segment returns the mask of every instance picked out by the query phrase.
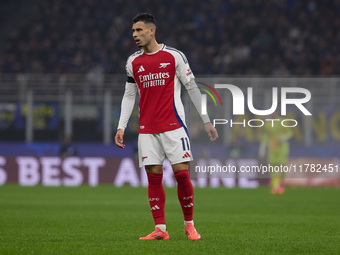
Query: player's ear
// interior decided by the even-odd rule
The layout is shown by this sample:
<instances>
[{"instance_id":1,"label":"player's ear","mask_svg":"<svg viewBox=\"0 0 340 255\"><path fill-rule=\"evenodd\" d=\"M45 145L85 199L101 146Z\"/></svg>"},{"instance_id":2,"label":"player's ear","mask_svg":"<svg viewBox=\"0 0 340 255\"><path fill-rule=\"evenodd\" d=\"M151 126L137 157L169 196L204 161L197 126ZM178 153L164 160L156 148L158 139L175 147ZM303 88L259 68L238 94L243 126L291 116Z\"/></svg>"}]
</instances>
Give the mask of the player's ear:
<instances>
[{"instance_id":1,"label":"player's ear","mask_svg":"<svg viewBox=\"0 0 340 255\"><path fill-rule=\"evenodd\" d=\"M155 35L156 27L152 26L150 28L150 32L154 35Z\"/></svg>"}]
</instances>

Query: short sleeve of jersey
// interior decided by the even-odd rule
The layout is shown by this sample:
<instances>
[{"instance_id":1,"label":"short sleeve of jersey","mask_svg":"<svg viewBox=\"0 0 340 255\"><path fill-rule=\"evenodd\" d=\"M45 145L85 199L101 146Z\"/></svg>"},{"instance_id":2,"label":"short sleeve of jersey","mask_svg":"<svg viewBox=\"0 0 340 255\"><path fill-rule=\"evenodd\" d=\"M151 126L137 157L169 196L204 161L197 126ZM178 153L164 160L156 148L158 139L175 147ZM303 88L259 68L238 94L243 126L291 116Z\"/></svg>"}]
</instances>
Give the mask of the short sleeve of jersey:
<instances>
[{"instance_id":1,"label":"short sleeve of jersey","mask_svg":"<svg viewBox=\"0 0 340 255\"><path fill-rule=\"evenodd\" d=\"M187 84L190 80L195 78L190 68L188 61L186 57L181 51L177 51L177 54L173 54L175 55L176 63L176 73L179 79L183 85Z\"/></svg>"}]
</instances>

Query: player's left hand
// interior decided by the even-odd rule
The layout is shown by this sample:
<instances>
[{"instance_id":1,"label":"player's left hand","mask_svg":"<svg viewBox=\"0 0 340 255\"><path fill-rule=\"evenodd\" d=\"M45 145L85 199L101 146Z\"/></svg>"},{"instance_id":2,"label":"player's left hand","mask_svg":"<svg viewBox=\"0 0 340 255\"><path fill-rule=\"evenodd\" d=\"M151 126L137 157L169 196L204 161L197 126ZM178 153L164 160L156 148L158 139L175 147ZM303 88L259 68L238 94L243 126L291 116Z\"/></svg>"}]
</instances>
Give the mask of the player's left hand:
<instances>
[{"instance_id":1,"label":"player's left hand","mask_svg":"<svg viewBox=\"0 0 340 255\"><path fill-rule=\"evenodd\" d=\"M210 140L210 141L214 141L219 137L218 134L218 133L214 126L209 122L207 123L205 123L204 126Z\"/></svg>"}]
</instances>

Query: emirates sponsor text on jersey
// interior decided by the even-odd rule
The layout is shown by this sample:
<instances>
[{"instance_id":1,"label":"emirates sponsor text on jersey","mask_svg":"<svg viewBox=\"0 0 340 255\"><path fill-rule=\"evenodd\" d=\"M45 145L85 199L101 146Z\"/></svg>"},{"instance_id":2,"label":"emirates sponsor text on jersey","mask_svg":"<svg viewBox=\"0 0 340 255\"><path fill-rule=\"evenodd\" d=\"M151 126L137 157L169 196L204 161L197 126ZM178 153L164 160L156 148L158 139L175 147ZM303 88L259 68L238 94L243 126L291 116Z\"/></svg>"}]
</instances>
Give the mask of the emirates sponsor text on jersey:
<instances>
[{"instance_id":1,"label":"emirates sponsor text on jersey","mask_svg":"<svg viewBox=\"0 0 340 255\"><path fill-rule=\"evenodd\" d=\"M154 86L163 86L166 84L164 80L170 78L169 72L160 72L158 73L150 73L146 75L139 75L140 84L143 84L143 88L146 88Z\"/></svg>"}]
</instances>

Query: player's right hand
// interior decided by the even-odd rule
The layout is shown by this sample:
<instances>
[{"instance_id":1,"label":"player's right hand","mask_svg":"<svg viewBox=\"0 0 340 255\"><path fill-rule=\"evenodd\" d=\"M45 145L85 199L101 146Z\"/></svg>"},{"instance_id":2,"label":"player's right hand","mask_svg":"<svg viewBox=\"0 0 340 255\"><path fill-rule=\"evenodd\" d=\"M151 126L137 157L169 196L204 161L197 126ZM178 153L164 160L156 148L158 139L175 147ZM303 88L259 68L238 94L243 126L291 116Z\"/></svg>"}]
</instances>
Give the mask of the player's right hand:
<instances>
[{"instance_id":1,"label":"player's right hand","mask_svg":"<svg viewBox=\"0 0 340 255\"><path fill-rule=\"evenodd\" d=\"M115 137L115 142L117 146L123 149L125 148L125 144L123 144L123 140L124 132L122 129L118 129Z\"/></svg>"}]
</instances>

